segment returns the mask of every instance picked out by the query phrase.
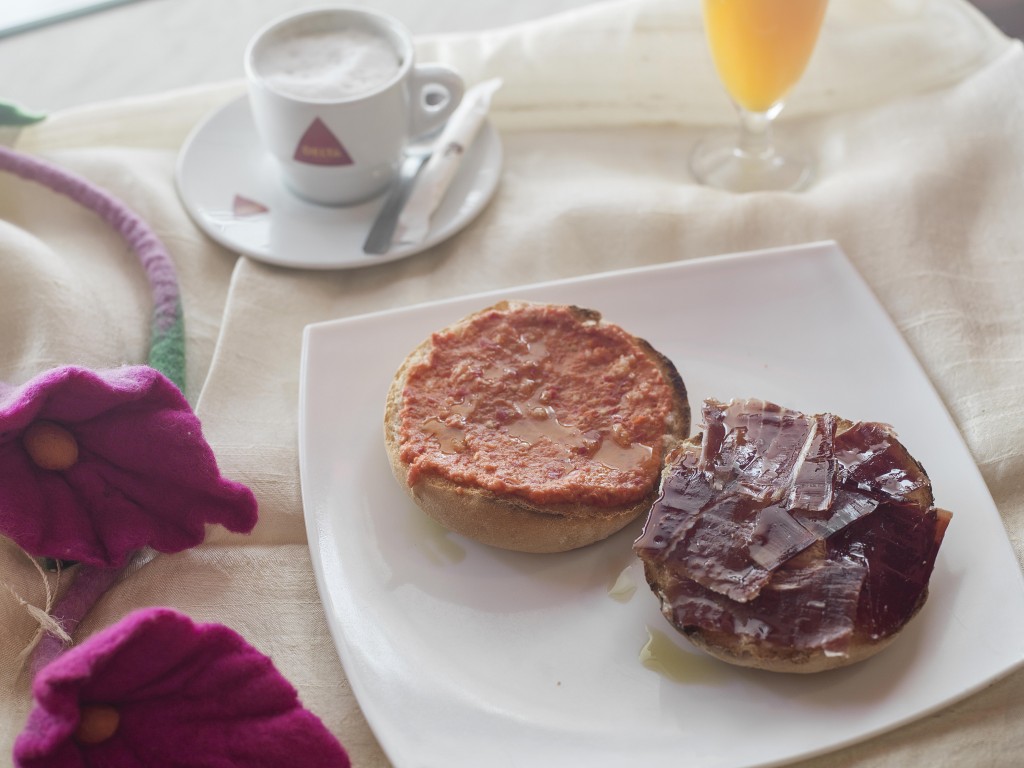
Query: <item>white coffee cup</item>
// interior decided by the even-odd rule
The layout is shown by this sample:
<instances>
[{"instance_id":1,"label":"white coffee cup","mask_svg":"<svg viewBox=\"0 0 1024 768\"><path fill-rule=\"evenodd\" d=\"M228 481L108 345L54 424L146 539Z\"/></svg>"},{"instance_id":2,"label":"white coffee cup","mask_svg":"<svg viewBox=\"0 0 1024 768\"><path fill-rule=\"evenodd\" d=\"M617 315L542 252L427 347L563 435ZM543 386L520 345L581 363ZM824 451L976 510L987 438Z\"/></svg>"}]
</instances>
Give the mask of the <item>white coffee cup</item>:
<instances>
[{"instance_id":1,"label":"white coffee cup","mask_svg":"<svg viewBox=\"0 0 1024 768\"><path fill-rule=\"evenodd\" d=\"M265 26L251 41L244 55L250 105L256 130L265 148L275 158L285 185L302 198L326 205L354 204L381 193L393 179L407 144L441 126L461 101L465 84L455 71L440 65L415 63L412 36L396 19L376 12L342 6L329 6L286 16Z\"/></svg>"}]
</instances>

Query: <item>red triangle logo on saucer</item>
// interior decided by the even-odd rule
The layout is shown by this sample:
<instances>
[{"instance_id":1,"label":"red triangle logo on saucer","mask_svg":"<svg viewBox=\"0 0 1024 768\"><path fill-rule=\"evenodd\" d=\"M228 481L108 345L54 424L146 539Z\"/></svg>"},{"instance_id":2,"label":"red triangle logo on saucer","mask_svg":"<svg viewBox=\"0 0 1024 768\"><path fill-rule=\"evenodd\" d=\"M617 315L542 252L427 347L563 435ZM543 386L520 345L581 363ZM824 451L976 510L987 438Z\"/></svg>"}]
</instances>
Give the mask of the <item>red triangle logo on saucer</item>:
<instances>
[{"instance_id":1,"label":"red triangle logo on saucer","mask_svg":"<svg viewBox=\"0 0 1024 768\"><path fill-rule=\"evenodd\" d=\"M262 204L241 195L236 194L233 200L232 210L233 214L236 218L241 218L254 216L269 212L268 208Z\"/></svg>"},{"instance_id":2,"label":"red triangle logo on saucer","mask_svg":"<svg viewBox=\"0 0 1024 768\"><path fill-rule=\"evenodd\" d=\"M315 118L298 143L294 155L294 161L315 165L332 166L350 165L354 162L342 144L320 118Z\"/></svg>"}]
</instances>

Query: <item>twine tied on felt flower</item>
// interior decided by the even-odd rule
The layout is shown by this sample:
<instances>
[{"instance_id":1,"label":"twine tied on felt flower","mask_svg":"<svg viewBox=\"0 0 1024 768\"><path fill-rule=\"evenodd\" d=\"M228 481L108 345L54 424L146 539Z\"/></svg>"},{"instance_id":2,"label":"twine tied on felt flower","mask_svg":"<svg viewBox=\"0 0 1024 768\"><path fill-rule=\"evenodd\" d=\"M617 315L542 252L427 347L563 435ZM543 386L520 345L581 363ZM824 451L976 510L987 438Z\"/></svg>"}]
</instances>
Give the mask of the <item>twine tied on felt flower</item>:
<instances>
[{"instance_id":1,"label":"twine tied on felt flower","mask_svg":"<svg viewBox=\"0 0 1024 768\"><path fill-rule=\"evenodd\" d=\"M46 595L45 607L41 608L31 604L20 596L12 586L5 585L12 596L39 624L38 629L29 644L23 649L18 658L19 662L23 664L28 658L35 646L45 633L51 634L57 640L65 646L71 646L73 639L60 622L50 614L55 602L56 589L52 588L48 578L38 560L25 553L28 558L39 574L43 582ZM57 573L58 587L61 573L61 561L55 561L55 569Z\"/></svg>"}]
</instances>

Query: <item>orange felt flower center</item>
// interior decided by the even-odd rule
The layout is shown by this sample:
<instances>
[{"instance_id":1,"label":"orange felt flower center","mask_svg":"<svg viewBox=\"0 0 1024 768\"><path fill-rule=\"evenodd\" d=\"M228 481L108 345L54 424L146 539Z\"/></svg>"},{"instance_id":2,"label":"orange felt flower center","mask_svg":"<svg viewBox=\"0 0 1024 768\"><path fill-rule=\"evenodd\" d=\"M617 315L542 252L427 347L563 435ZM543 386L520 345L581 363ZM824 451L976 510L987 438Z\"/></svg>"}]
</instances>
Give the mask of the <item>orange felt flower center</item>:
<instances>
[{"instance_id":1,"label":"orange felt flower center","mask_svg":"<svg viewBox=\"0 0 1024 768\"><path fill-rule=\"evenodd\" d=\"M118 729L120 718L118 710L108 705L82 705L80 719L74 735L76 740L81 744L93 745L101 743L112 737Z\"/></svg>"},{"instance_id":2,"label":"orange felt flower center","mask_svg":"<svg viewBox=\"0 0 1024 768\"><path fill-rule=\"evenodd\" d=\"M77 462L79 454L77 439L69 430L55 423L47 421L38 421L31 424L26 430L22 438L24 447L35 464L41 468L58 471L67 470Z\"/></svg>"}]
</instances>

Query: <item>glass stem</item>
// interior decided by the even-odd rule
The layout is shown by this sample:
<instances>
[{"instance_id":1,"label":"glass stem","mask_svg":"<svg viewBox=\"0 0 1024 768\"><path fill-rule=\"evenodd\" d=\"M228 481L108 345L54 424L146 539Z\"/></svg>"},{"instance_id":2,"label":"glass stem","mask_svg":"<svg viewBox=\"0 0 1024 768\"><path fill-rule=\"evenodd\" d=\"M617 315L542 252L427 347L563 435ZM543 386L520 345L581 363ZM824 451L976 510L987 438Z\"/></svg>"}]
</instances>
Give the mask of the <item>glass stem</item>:
<instances>
[{"instance_id":1,"label":"glass stem","mask_svg":"<svg viewBox=\"0 0 1024 768\"><path fill-rule=\"evenodd\" d=\"M740 134L738 144L738 149L742 155L756 159L766 160L774 154L772 131L773 112L751 112L742 108L737 108L740 119Z\"/></svg>"}]
</instances>

